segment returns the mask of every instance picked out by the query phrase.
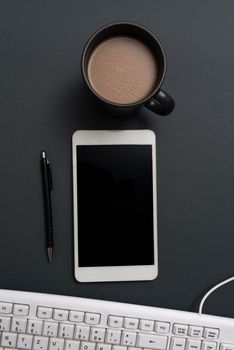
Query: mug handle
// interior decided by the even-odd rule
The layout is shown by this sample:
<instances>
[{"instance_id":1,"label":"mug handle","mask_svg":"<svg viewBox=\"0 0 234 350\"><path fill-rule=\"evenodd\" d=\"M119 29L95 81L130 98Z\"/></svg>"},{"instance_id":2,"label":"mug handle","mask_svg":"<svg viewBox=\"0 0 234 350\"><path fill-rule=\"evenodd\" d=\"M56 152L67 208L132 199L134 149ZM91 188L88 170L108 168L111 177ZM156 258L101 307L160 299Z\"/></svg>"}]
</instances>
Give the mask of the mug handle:
<instances>
[{"instance_id":1,"label":"mug handle","mask_svg":"<svg viewBox=\"0 0 234 350\"><path fill-rule=\"evenodd\" d=\"M152 111L160 115L165 116L169 115L173 110L175 106L175 103L172 97L164 91L160 89L157 93L146 102L145 106Z\"/></svg>"}]
</instances>

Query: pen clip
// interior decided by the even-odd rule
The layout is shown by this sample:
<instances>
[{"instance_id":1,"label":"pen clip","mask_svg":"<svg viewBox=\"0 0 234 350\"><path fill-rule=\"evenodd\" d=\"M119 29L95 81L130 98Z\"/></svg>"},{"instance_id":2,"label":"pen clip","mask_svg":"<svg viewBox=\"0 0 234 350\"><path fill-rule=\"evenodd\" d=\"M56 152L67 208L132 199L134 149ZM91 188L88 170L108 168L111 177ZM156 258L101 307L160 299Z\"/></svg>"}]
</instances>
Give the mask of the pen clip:
<instances>
[{"instance_id":1,"label":"pen clip","mask_svg":"<svg viewBox=\"0 0 234 350\"><path fill-rule=\"evenodd\" d=\"M48 182L50 191L52 191L53 185L52 179L52 175L51 166L49 161L47 158L47 170Z\"/></svg>"}]
</instances>

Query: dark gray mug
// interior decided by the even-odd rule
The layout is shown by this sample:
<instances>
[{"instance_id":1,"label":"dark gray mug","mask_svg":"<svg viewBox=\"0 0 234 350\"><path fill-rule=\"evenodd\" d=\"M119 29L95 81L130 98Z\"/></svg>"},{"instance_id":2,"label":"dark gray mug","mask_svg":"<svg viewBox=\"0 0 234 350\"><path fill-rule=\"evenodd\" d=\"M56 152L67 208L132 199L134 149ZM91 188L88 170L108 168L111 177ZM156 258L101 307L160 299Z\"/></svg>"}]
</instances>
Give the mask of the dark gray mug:
<instances>
[{"instance_id":1,"label":"dark gray mug","mask_svg":"<svg viewBox=\"0 0 234 350\"><path fill-rule=\"evenodd\" d=\"M140 25L128 22L119 22L110 24L103 27L93 34L88 41L84 49L82 57L82 71L84 79L89 89L97 98L100 101L109 107L118 108L119 111L123 110L136 108L144 105L152 111L163 116L169 115L174 110L175 103L171 96L161 89L161 86L164 80L166 71L166 60L165 53L161 44L154 34L153 34L148 30ZM118 35L125 36L129 36L142 41L149 47L154 54L158 69L158 78L152 91L148 96L141 100L130 104L125 104L115 103L105 99L93 88L89 80L88 73L88 67L89 59L93 51L99 44L107 39Z\"/></svg>"}]
</instances>

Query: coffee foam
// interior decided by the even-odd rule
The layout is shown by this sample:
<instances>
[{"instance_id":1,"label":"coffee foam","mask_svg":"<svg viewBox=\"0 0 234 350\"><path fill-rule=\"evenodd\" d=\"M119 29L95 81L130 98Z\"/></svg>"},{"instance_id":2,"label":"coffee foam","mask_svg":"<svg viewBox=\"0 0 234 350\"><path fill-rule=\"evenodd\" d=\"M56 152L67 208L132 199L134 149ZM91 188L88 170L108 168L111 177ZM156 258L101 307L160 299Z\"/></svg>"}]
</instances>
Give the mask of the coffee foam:
<instances>
[{"instance_id":1,"label":"coffee foam","mask_svg":"<svg viewBox=\"0 0 234 350\"><path fill-rule=\"evenodd\" d=\"M108 39L102 42L95 48L90 57L88 64L88 76L90 83L96 92L108 101L121 104L128 104L135 103L144 99L152 92L157 82L157 73L158 75L157 63L154 55L150 49L141 41L131 37L125 36L116 36Z\"/></svg>"}]
</instances>

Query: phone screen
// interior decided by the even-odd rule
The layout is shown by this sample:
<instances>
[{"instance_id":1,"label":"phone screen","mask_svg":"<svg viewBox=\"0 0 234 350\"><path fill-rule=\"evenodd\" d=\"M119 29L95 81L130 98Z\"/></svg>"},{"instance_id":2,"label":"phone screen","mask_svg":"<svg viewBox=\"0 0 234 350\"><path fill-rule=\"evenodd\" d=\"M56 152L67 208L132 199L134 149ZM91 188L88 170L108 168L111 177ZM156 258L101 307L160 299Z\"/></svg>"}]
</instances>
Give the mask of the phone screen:
<instances>
[{"instance_id":1,"label":"phone screen","mask_svg":"<svg viewBox=\"0 0 234 350\"><path fill-rule=\"evenodd\" d=\"M80 267L154 265L154 239L153 208L153 186L152 163L152 145L124 145L78 145L76 149L77 163L78 239L78 262Z\"/></svg>"}]
</instances>

